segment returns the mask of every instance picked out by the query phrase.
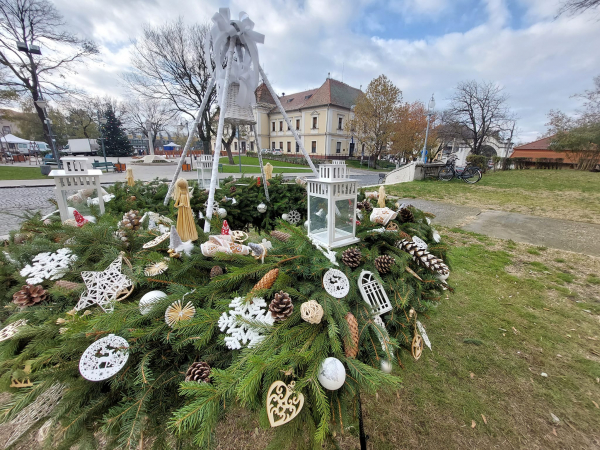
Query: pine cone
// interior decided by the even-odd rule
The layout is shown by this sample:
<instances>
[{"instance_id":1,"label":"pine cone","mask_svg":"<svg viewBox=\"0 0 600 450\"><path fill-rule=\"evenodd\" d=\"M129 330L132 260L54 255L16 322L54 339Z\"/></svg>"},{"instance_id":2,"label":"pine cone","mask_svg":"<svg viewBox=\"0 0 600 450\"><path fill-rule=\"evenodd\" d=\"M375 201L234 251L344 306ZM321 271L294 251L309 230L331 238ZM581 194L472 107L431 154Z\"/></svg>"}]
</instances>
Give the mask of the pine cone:
<instances>
[{"instance_id":1,"label":"pine cone","mask_svg":"<svg viewBox=\"0 0 600 450\"><path fill-rule=\"evenodd\" d=\"M344 344L344 348L346 357L351 358L355 358L358 353L359 331L358 327L358 323L355 317L352 313L348 312L345 317L350 329L351 336L351 340L345 340Z\"/></svg>"},{"instance_id":2,"label":"pine cone","mask_svg":"<svg viewBox=\"0 0 600 450\"><path fill-rule=\"evenodd\" d=\"M449 268L443 261L427 251L420 248L413 242L406 239L396 242L396 247L397 247L409 253L418 264L440 274L440 275L445 276L449 274Z\"/></svg>"},{"instance_id":3,"label":"pine cone","mask_svg":"<svg viewBox=\"0 0 600 450\"><path fill-rule=\"evenodd\" d=\"M363 210L363 209L368 213L372 211L373 207L369 200L367 199L366 199L361 202L358 202L357 204L357 208L361 210Z\"/></svg>"},{"instance_id":4,"label":"pine cone","mask_svg":"<svg viewBox=\"0 0 600 450\"><path fill-rule=\"evenodd\" d=\"M135 231L139 229L141 224L141 220L142 216L139 215L139 211L135 210L131 210L124 214L121 223L121 228L123 228Z\"/></svg>"},{"instance_id":5,"label":"pine cone","mask_svg":"<svg viewBox=\"0 0 600 450\"><path fill-rule=\"evenodd\" d=\"M411 210L407 208L402 208L399 215L400 217L401 222L404 223L414 222L414 216Z\"/></svg>"},{"instance_id":6,"label":"pine cone","mask_svg":"<svg viewBox=\"0 0 600 450\"><path fill-rule=\"evenodd\" d=\"M287 242L291 236L289 233L282 232L280 231L274 230L270 232L271 236L272 237L282 242Z\"/></svg>"},{"instance_id":7,"label":"pine cone","mask_svg":"<svg viewBox=\"0 0 600 450\"><path fill-rule=\"evenodd\" d=\"M277 269L273 269L265 274L253 288L250 292L256 291L262 289L269 289L274 283L279 273L279 269L275 268Z\"/></svg>"},{"instance_id":8,"label":"pine cone","mask_svg":"<svg viewBox=\"0 0 600 450\"><path fill-rule=\"evenodd\" d=\"M361 251L357 247L353 247L344 251L342 254L342 262L346 265L352 268L359 267L362 257Z\"/></svg>"},{"instance_id":9,"label":"pine cone","mask_svg":"<svg viewBox=\"0 0 600 450\"><path fill-rule=\"evenodd\" d=\"M395 262L394 258L388 255L382 255L376 258L375 258L374 262L375 266L379 273L384 274L390 272L391 267Z\"/></svg>"},{"instance_id":10,"label":"pine cone","mask_svg":"<svg viewBox=\"0 0 600 450\"><path fill-rule=\"evenodd\" d=\"M81 285L80 283L72 282L64 280L59 280L55 282L55 286L58 287L68 290L74 290L80 287Z\"/></svg>"},{"instance_id":11,"label":"pine cone","mask_svg":"<svg viewBox=\"0 0 600 450\"><path fill-rule=\"evenodd\" d=\"M22 289L13 295L13 302L17 305L21 307L26 307L30 306L35 305L43 301L47 298L47 291L45 291L41 285L33 286L35 285L24 285Z\"/></svg>"},{"instance_id":12,"label":"pine cone","mask_svg":"<svg viewBox=\"0 0 600 450\"><path fill-rule=\"evenodd\" d=\"M274 298L269 305L269 309L274 320L277 321L282 321L288 318L293 312L294 306L290 297L289 294L279 290L279 293L276 293Z\"/></svg>"},{"instance_id":13,"label":"pine cone","mask_svg":"<svg viewBox=\"0 0 600 450\"><path fill-rule=\"evenodd\" d=\"M237 189L235 185L232 185L230 188L230 193L232 193L232 194L236 192Z\"/></svg>"},{"instance_id":14,"label":"pine cone","mask_svg":"<svg viewBox=\"0 0 600 450\"><path fill-rule=\"evenodd\" d=\"M219 266L215 266L211 269L210 274L210 278L214 278L215 277L223 274L223 271L221 267Z\"/></svg>"},{"instance_id":15,"label":"pine cone","mask_svg":"<svg viewBox=\"0 0 600 450\"><path fill-rule=\"evenodd\" d=\"M210 383L211 381L209 377L211 371L211 367L205 362L195 362L191 364L186 373L185 381L192 381Z\"/></svg>"}]
</instances>

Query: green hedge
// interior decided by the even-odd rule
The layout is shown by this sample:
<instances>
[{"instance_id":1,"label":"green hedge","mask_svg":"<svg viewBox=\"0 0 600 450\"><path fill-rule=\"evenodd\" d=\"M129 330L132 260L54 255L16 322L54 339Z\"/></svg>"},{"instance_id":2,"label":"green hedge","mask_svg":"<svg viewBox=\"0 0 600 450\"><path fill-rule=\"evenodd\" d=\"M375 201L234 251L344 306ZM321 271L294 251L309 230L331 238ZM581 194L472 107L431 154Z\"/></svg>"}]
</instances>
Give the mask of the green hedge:
<instances>
[{"instance_id":1,"label":"green hedge","mask_svg":"<svg viewBox=\"0 0 600 450\"><path fill-rule=\"evenodd\" d=\"M467 162L471 163L474 166L478 167L484 173L488 172L487 171L488 165L488 157L481 155L471 155L471 154L467 156Z\"/></svg>"}]
</instances>

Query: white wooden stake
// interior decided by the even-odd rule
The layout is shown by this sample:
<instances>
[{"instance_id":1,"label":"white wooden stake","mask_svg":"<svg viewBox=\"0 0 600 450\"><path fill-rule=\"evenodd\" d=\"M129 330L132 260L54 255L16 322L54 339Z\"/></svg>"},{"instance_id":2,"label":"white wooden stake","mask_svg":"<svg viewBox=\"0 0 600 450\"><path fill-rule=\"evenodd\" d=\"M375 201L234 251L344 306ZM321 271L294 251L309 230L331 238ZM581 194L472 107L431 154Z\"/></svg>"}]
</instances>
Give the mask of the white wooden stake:
<instances>
[{"instance_id":1,"label":"white wooden stake","mask_svg":"<svg viewBox=\"0 0 600 450\"><path fill-rule=\"evenodd\" d=\"M226 100L228 91L230 74L233 63L233 54L237 39L237 37L231 37L227 57L227 63L224 82L222 87L221 98L219 104L220 108L219 115L219 120L215 148L213 158L213 163L210 187L204 227L204 230L207 234L210 230L210 223L212 216L216 184L216 180L218 176L218 171L219 159L221 150L225 116L226 112Z\"/></svg>"},{"instance_id":2,"label":"white wooden stake","mask_svg":"<svg viewBox=\"0 0 600 450\"><path fill-rule=\"evenodd\" d=\"M195 135L195 131L202 117L203 113L206 108L213 89L215 85L215 77L213 76L210 80L203 99L202 100L201 105L196 117L192 128L181 156L176 170L164 201L165 206L169 203L172 192L188 151Z\"/></svg>"},{"instance_id":3,"label":"white wooden stake","mask_svg":"<svg viewBox=\"0 0 600 450\"><path fill-rule=\"evenodd\" d=\"M284 109L277 95L273 89L266 75L261 66L259 66L259 70L264 82L272 96L279 110L283 116L288 126L288 129L291 130L294 137L299 147L313 172L317 177L319 176L318 172L308 154L305 149L303 144L300 139L295 129L292 125L292 123ZM259 153L260 155L260 149L258 149Z\"/></svg>"}]
</instances>

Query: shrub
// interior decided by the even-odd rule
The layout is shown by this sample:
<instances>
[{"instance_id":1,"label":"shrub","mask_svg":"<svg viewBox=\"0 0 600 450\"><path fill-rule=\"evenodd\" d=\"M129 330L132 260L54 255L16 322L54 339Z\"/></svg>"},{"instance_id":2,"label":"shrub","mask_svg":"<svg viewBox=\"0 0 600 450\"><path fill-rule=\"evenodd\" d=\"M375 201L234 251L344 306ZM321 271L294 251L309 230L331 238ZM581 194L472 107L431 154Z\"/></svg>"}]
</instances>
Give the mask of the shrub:
<instances>
[{"instance_id":1,"label":"shrub","mask_svg":"<svg viewBox=\"0 0 600 450\"><path fill-rule=\"evenodd\" d=\"M467 162L471 163L474 166L478 167L484 173L486 173L488 164L488 157L487 157L483 155L471 155L471 154L467 156Z\"/></svg>"}]
</instances>

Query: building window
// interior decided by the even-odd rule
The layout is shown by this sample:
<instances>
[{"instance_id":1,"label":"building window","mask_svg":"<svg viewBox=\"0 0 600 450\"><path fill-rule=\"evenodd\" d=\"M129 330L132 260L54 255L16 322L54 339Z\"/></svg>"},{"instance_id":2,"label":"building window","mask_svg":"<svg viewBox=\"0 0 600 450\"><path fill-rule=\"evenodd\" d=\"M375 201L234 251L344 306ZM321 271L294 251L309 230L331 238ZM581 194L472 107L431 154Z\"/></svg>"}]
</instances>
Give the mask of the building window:
<instances>
[{"instance_id":1,"label":"building window","mask_svg":"<svg viewBox=\"0 0 600 450\"><path fill-rule=\"evenodd\" d=\"M236 142L234 142L234 150L237 151L238 149L238 143Z\"/></svg>"},{"instance_id":2,"label":"building window","mask_svg":"<svg viewBox=\"0 0 600 450\"><path fill-rule=\"evenodd\" d=\"M272 150L275 150L276 146L276 144L273 140L272 145Z\"/></svg>"},{"instance_id":3,"label":"building window","mask_svg":"<svg viewBox=\"0 0 600 450\"><path fill-rule=\"evenodd\" d=\"M288 141L287 144L287 152L290 153L291 153L291 142Z\"/></svg>"},{"instance_id":4,"label":"building window","mask_svg":"<svg viewBox=\"0 0 600 450\"><path fill-rule=\"evenodd\" d=\"M254 151L254 143L252 140L250 143L250 151Z\"/></svg>"},{"instance_id":5,"label":"building window","mask_svg":"<svg viewBox=\"0 0 600 450\"><path fill-rule=\"evenodd\" d=\"M275 123L273 120L272 125L272 131L275 132L276 131L275 128Z\"/></svg>"},{"instance_id":6,"label":"building window","mask_svg":"<svg viewBox=\"0 0 600 450\"><path fill-rule=\"evenodd\" d=\"M283 131L283 121L279 121L279 131Z\"/></svg>"},{"instance_id":7,"label":"building window","mask_svg":"<svg viewBox=\"0 0 600 450\"><path fill-rule=\"evenodd\" d=\"M336 145L336 153L341 153L341 142L337 142Z\"/></svg>"},{"instance_id":8,"label":"building window","mask_svg":"<svg viewBox=\"0 0 600 450\"><path fill-rule=\"evenodd\" d=\"M317 117L313 117L312 120L312 129L317 129L317 122L318 118Z\"/></svg>"},{"instance_id":9,"label":"building window","mask_svg":"<svg viewBox=\"0 0 600 450\"><path fill-rule=\"evenodd\" d=\"M317 143L316 141L312 141L311 153L316 153L317 149Z\"/></svg>"},{"instance_id":10,"label":"building window","mask_svg":"<svg viewBox=\"0 0 600 450\"><path fill-rule=\"evenodd\" d=\"M300 129L300 119L296 119L296 130L299 131Z\"/></svg>"},{"instance_id":11,"label":"building window","mask_svg":"<svg viewBox=\"0 0 600 450\"><path fill-rule=\"evenodd\" d=\"M300 148L298 143L296 141L296 153L299 153Z\"/></svg>"},{"instance_id":12,"label":"building window","mask_svg":"<svg viewBox=\"0 0 600 450\"><path fill-rule=\"evenodd\" d=\"M343 119L344 118L340 117L338 119L338 130L342 130L343 128Z\"/></svg>"},{"instance_id":13,"label":"building window","mask_svg":"<svg viewBox=\"0 0 600 450\"><path fill-rule=\"evenodd\" d=\"M243 153L244 152L246 151L246 142L244 141L242 141L240 145L241 145L241 149Z\"/></svg>"},{"instance_id":14,"label":"building window","mask_svg":"<svg viewBox=\"0 0 600 450\"><path fill-rule=\"evenodd\" d=\"M362 155L364 156L365 149L365 145L363 142L362 147Z\"/></svg>"},{"instance_id":15,"label":"building window","mask_svg":"<svg viewBox=\"0 0 600 450\"><path fill-rule=\"evenodd\" d=\"M10 126L3 126L2 131L4 135L9 134L11 133L11 129Z\"/></svg>"},{"instance_id":16,"label":"building window","mask_svg":"<svg viewBox=\"0 0 600 450\"><path fill-rule=\"evenodd\" d=\"M279 148L282 152L283 150L283 142L279 142Z\"/></svg>"}]
</instances>

